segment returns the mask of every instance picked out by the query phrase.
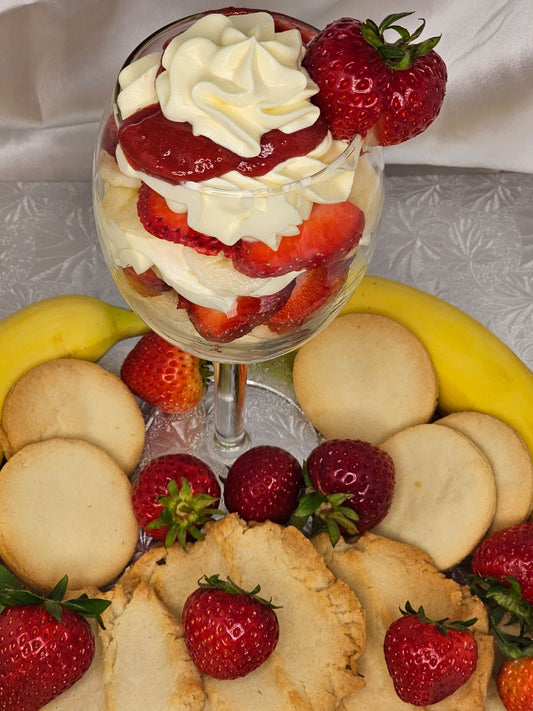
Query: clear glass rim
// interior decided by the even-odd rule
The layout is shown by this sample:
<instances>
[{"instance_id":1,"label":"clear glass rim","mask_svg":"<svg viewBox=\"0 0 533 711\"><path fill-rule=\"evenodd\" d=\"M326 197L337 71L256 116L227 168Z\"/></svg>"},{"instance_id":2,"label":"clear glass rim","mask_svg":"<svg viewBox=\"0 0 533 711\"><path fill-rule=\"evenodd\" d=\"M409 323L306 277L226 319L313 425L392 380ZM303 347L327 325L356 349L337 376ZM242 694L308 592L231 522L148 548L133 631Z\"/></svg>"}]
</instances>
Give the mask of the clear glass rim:
<instances>
[{"instance_id":1,"label":"clear glass rim","mask_svg":"<svg viewBox=\"0 0 533 711\"><path fill-rule=\"evenodd\" d=\"M358 153L376 153L381 150L378 146L365 146L360 136L356 134L341 153L331 162L316 172L306 176L277 185L273 185L257 188L230 188L208 185L204 182L186 181L176 184L186 189L203 194L228 198L263 198L295 191L300 191L312 186L313 183L326 179L331 174L338 170ZM142 50L173 29L196 21L206 15L216 13L216 9L192 14L172 22L156 30L138 44L129 55L123 64L119 72L142 55ZM115 84L113 95L113 106L116 117L120 115L117 105L117 98L120 88L117 80ZM158 176L150 177L172 185L177 185ZM310 29L317 29L307 23L297 20L299 23L307 25ZM285 18L296 19L282 13L276 13ZM355 170L356 162L348 169ZM275 12L264 11L275 16ZM263 176L257 176L259 180Z\"/></svg>"}]
</instances>

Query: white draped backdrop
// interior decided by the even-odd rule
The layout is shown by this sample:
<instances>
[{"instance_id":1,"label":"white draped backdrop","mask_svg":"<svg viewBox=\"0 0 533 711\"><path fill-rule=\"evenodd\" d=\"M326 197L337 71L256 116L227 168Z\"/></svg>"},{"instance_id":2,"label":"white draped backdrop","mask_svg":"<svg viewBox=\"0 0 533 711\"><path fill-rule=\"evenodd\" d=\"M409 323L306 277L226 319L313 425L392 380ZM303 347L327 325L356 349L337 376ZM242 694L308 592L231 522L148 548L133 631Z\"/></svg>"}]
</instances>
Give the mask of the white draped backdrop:
<instances>
[{"instance_id":1,"label":"white draped backdrop","mask_svg":"<svg viewBox=\"0 0 533 711\"><path fill-rule=\"evenodd\" d=\"M177 18L203 9L223 7L223 2L183 0L0 0L0 180L85 180L90 178L91 154L99 118L119 67L132 49L146 35ZM411 30L418 25L418 18L424 17L428 25L424 37L443 33L437 49L446 62L449 73L448 91L443 108L431 130L402 146L387 149L386 160L390 164L533 172L533 43L531 39L533 0L419 0L407 3L394 0L268 0L267 8L296 15L320 28L335 18L348 15L380 21L387 13L414 10L408 21ZM240 6L257 7L257 2L241 0Z\"/></svg>"}]
</instances>

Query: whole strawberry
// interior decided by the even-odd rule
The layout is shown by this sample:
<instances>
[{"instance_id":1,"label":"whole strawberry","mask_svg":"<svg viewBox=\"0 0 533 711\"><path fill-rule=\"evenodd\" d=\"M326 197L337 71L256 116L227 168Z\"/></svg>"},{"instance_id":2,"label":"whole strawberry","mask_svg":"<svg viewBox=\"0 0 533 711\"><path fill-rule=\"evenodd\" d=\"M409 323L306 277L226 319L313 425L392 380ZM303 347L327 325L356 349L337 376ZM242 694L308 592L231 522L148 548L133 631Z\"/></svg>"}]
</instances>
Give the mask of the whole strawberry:
<instances>
[{"instance_id":1,"label":"whole strawberry","mask_svg":"<svg viewBox=\"0 0 533 711\"><path fill-rule=\"evenodd\" d=\"M150 404L168 413L179 413L186 412L197 406L202 399L205 391L203 363L199 358L182 350L166 341L151 330L140 339L126 357L121 367L121 378L134 394Z\"/></svg>"},{"instance_id":2,"label":"whole strawberry","mask_svg":"<svg viewBox=\"0 0 533 711\"><path fill-rule=\"evenodd\" d=\"M303 64L319 88L319 92L313 98L325 117L335 138L350 140L357 134L365 136L372 131L376 144L391 145L403 142L423 132L434 120L440 111L446 90L447 72L443 59L433 50L440 38L435 37L416 44L415 40L421 35L425 25L424 21L413 34L397 25L397 21L413 13L406 12L387 16L379 26L371 20L364 22L347 17L333 21L309 43ZM393 43L385 40L385 32L395 30L400 37Z\"/></svg>"},{"instance_id":3,"label":"whole strawberry","mask_svg":"<svg viewBox=\"0 0 533 711\"><path fill-rule=\"evenodd\" d=\"M493 578L506 585L508 578L514 578L520 586L523 599L533 606L533 520L511 526L493 533L483 540L474 552L471 565L473 573L481 578Z\"/></svg>"},{"instance_id":4,"label":"whole strawberry","mask_svg":"<svg viewBox=\"0 0 533 711\"><path fill-rule=\"evenodd\" d=\"M394 463L389 454L375 445L361 440L335 439L319 444L307 458L306 469L308 488L306 495L302 498L292 521L301 528L301 522L312 515L314 532L326 527L334 546L342 533L350 535L361 534L377 525L387 514L391 504L395 480Z\"/></svg>"},{"instance_id":5,"label":"whole strawberry","mask_svg":"<svg viewBox=\"0 0 533 711\"><path fill-rule=\"evenodd\" d=\"M434 704L451 695L467 681L473 673L477 664L477 644L473 634L468 628L476 621L450 622L446 619L433 621L426 617L422 606L416 612L408 602L405 610L401 610L403 616L392 623L386 633L384 643L385 661L396 692L403 702L417 706L424 706Z\"/></svg>"},{"instance_id":6,"label":"whole strawberry","mask_svg":"<svg viewBox=\"0 0 533 711\"><path fill-rule=\"evenodd\" d=\"M0 616L0 708L4 711L37 711L69 688L85 674L92 662L95 651L94 635L87 621L83 616L96 618L102 626L101 614L110 603L104 600L90 599L85 595L73 600L63 600L68 581L66 577L61 580L47 598L27 591L4 567L0 565L0 603L2 610Z\"/></svg>"},{"instance_id":7,"label":"whole strawberry","mask_svg":"<svg viewBox=\"0 0 533 711\"><path fill-rule=\"evenodd\" d=\"M141 471L132 489L132 507L140 527L157 540L164 540L166 546L170 546L177 540L183 548L188 537L198 540L203 539L202 526L216 514L223 514L215 507L221 496L220 486L210 467L195 456L185 453L175 453L161 456L149 462Z\"/></svg>"},{"instance_id":8,"label":"whole strawberry","mask_svg":"<svg viewBox=\"0 0 533 711\"><path fill-rule=\"evenodd\" d=\"M260 585L248 593L230 580L223 580L217 575L200 579L199 586L186 600L182 613L182 621L185 641L192 660L201 672L217 679L235 679L246 675L264 663L276 646L279 636L279 625L274 605L258 596Z\"/></svg>"},{"instance_id":9,"label":"whole strawberry","mask_svg":"<svg viewBox=\"0 0 533 711\"><path fill-rule=\"evenodd\" d=\"M286 450L273 446L262 445L253 447L239 456L229 469L224 486L224 499L227 509L231 512L236 512L246 521L263 521L268 520L283 524L288 522L298 503L298 495L304 483L302 467L296 458Z\"/></svg>"},{"instance_id":10,"label":"whole strawberry","mask_svg":"<svg viewBox=\"0 0 533 711\"><path fill-rule=\"evenodd\" d=\"M481 542L474 552L471 563L473 573L470 579L471 592L483 600L487 609L490 630L501 653L509 660L533 656L533 522L524 522L494 532ZM512 691L508 690L509 697Z\"/></svg>"},{"instance_id":11,"label":"whole strawberry","mask_svg":"<svg viewBox=\"0 0 533 711\"><path fill-rule=\"evenodd\" d=\"M529 655L513 659L508 659L502 665L499 670L497 678L497 687L499 696L507 711L531 711L533 708L533 656Z\"/></svg>"}]
</instances>

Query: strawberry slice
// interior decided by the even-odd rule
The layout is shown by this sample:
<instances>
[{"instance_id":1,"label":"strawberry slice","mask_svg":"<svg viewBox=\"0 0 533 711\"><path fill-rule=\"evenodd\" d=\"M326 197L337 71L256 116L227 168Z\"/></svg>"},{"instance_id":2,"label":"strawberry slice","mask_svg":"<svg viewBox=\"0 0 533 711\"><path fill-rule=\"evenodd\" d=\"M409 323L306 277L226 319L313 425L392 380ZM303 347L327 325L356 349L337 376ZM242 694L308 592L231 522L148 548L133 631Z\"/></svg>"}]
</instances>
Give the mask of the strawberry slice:
<instances>
[{"instance_id":1,"label":"strawberry slice","mask_svg":"<svg viewBox=\"0 0 533 711\"><path fill-rule=\"evenodd\" d=\"M267 325L271 331L281 334L294 330L300 327L339 292L346 279L348 269L347 264L330 267L323 266L303 273L296 278L294 287L290 296L284 305L268 320Z\"/></svg>"},{"instance_id":2,"label":"strawberry slice","mask_svg":"<svg viewBox=\"0 0 533 711\"><path fill-rule=\"evenodd\" d=\"M239 296L228 313L196 304L180 296L180 306L185 308L194 327L201 336L208 340L223 343L230 342L249 333L253 328L267 321L274 313L280 309L290 296L294 283L293 282L276 294L259 297Z\"/></svg>"},{"instance_id":3,"label":"strawberry slice","mask_svg":"<svg viewBox=\"0 0 533 711\"><path fill-rule=\"evenodd\" d=\"M143 182L139 191L137 206L137 211L142 224L149 233L161 239L191 247L201 254L215 255L221 252L227 257L233 258L234 254L234 247L226 245L214 237L208 236L193 229L188 225L186 213L176 213L169 208L164 198Z\"/></svg>"},{"instance_id":4,"label":"strawberry slice","mask_svg":"<svg viewBox=\"0 0 533 711\"><path fill-rule=\"evenodd\" d=\"M126 279L133 289L142 296L155 296L159 295L165 291L171 290L171 287L164 282L155 272L152 267L141 273L137 273L132 266L126 266L123 270Z\"/></svg>"},{"instance_id":5,"label":"strawberry slice","mask_svg":"<svg viewBox=\"0 0 533 711\"><path fill-rule=\"evenodd\" d=\"M309 218L303 222L297 235L283 237L276 251L263 243L242 240L235 245L235 254L234 265L237 270L250 277L266 277L282 275L294 270L312 269L343 257L359 242L364 228L364 216L361 210L349 201L332 205L314 204Z\"/></svg>"}]
</instances>

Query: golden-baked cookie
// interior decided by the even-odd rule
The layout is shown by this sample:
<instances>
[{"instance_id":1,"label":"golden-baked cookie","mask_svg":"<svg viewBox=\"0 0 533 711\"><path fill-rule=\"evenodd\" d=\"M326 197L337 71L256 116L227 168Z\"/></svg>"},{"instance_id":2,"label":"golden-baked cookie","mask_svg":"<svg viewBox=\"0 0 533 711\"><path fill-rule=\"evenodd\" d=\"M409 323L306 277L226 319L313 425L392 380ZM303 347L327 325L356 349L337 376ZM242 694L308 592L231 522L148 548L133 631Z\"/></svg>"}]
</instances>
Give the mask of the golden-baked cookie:
<instances>
[{"instance_id":1,"label":"golden-baked cookie","mask_svg":"<svg viewBox=\"0 0 533 711\"><path fill-rule=\"evenodd\" d=\"M497 498L495 514L488 532L491 533L501 529L525 521L531 512L533 504L533 461L524 440L510 425L491 415L473 411L463 411L452 413L436 421L436 424L445 425L453 428L469 437L486 455L492 467L495 478Z\"/></svg>"},{"instance_id":2,"label":"golden-baked cookie","mask_svg":"<svg viewBox=\"0 0 533 711\"><path fill-rule=\"evenodd\" d=\"M506 711L504 706L499 696L497 688L496 680L497 679L493 677L490 681L488 691L486 705L486 711Z\"/></svg>"},{"instance_id":3,"label":"golden-baked cookie","mask_svg":"<svg viewBox=\"0 0 533 711\"><path fill-rule=\"evenodd\" d=\"M336 319L320 333L301 347L295 358L293 373L294 388L298 402L309 420L327 439L338 438L362 439L377 444L397 432L410 426L429 421L435 409L438 393L438 379L429 355L420 341L402 325L386 317L372 314L347 314Z\"/></svg>"},{"instance_id":4,"label":"golden-baked cookie","mask_svg":"<svg viewBox=\"0 0 533 711\"><path fill-rule=\"evenodd\" d=\"M112 603L103 616L105 628L98 633L102 641L107 711L201 711L204 703L204 694L200 675L188 654L180 621L165 608L152 587L141 581L130 596L126 595L122 587L117 584L108 596Z\"/></svg>"},{"instance_id":5,"label":"golden-baked cookie","mask_svg":"<svg viewBox=\"0 0 533 711\"><path fill-rule=\"evenodd\" d=\"M138 525L131 506L131 483L120 467L107 453L86 441L55 438L28 445L12 456L0 470L0 556L15 575L30 587L40 591L50 591L64 575L69 575L69 588L101 587L113 581L129 562L135 549L138 536Z\"/></svg>"},{"instance_id":6,"label":"golden-baked cookie","mask_svg":"<svg viewBox=\"0 0 533 711\"><path fill-rule=\"evenodd\" d=\"M458 564L474 549L486 532L493 518L496 506L496 488L494 476L488 459L470 439L454 429L435 424L422 424L403 430L379 445L392 457L395 467L395 483L391 506L386 516L373 530L378 534L416 546L430 555L438 569L444 570Z\"/></svg>"},{"instance_id":7,"label":"golden-baked cookie","mask_svg":"<svg viewBox=\"0 0 533 711\"><path fill-rule=\"evenodd\" d=\"M184 602L197 586L197 581L205 574L227 576L246 589L261 585L261 595L281 607L276 610L281 628L278 646L264 664L245 677L231 681L221 681L203 675L206 698L205 711L326 711L336 709L342 698L355 692L363 683L357 672L358 659L364 648L364 616L358 601L347 585L333 576L307 538L293 527L284 527L270 522L249 526L234 513L206 526L206 540L192 544L186 553L177 545L169 549L155 548L144 554L120 579L125 591L133 589L143 580L149 583L169 610L180 619Z\"/></svg>"},{"instance_id":8,"label":"golden-baked cookie","mask_svg":"<svg viewBox=\"0 0 533 711\"><path fill-rule=\"evenodd\" d=\"M116 585L105 594L93 589L84 591L90 596L107 599L111 604L102 615L105 630L92 622L96 649L95 657L88 671L75 685L44 707L45 711L203 711L204 697L200 674L187 653L180 621L172 615L158 598L153 588L141 581L127 596L121 585Z\"/></svg>"},{"instance_id":9,"label":"golden-baked cookie","mask_svg":"<svg viewBox=\"0 0 533 711\"><path fill-rule=\"evenodd\" d=\"M400 610L409 600L415 609L422 605L427 615L434 619L448 618L455 620L466 620L476 616L477 620L473 628L478 647L478 664L473 676L450 697L425 709L433 711L485 711L486 693L494 659L493 640L488 631L487 614L481 601L472 595L468 589L447 578L436 569L427 555L417 548L367 532L353 543L346 543L342 538L333 549L326 533L313 538L313 543L333 573L352 588L365 610L367 626L367 647L357 667L365 679L365 687L343 701L339 708L343 711L357 711L371 709L382 711L405 711L418 708L404 702L397 696L384 659L383 644L386 631L392 622L401 616Z\"/></svg>"},{"instance_id":10,"label":"golden-baked cookie","mask_svg":"<svg viewBox=\"0 0 533 711\"><path fill-rule=\"evenodd\" d=\"M1 443L8 458L27 444L56 437L84 439L107 451L119 464L128 475L132 473L138 462L143 449L145 429L143 418L134 396L120 378L93 362L76 359L64 358L45 362L37 366L24 375L11 389L6 398L2 413L2 433Z\"/></svg>"}]
</instances>

